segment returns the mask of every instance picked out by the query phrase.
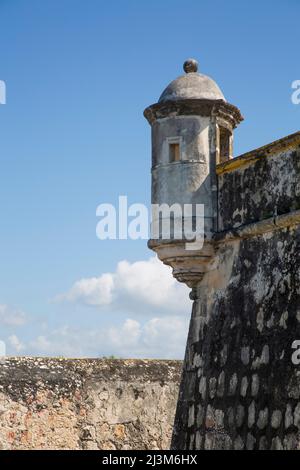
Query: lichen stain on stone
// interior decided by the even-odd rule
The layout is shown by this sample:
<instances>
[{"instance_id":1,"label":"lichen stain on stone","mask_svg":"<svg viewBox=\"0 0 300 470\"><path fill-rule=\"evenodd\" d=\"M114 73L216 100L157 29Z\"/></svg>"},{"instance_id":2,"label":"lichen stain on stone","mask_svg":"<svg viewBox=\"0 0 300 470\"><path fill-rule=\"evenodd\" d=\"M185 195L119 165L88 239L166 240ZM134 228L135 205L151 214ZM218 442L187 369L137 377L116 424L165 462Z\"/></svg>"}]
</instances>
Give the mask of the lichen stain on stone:
<instances>
[{"instance_id":1,"label":"lichen stain on stone","mask_svg":"<svg viewBox=\"0 0 300 470\"><path fill-rule=\"evenodd\" d=\"M215 418L216 409L224 412L224 433L228 448L239 448L242 442L235 437L238 433L248 449L269 449L274 448L293 449L298 447L296 435L300 433L300 413L299 409L300 389L300 374L291 362L292 342L300 336L299 314L300 310L300 272L299 268L300 244L300 226L273 231L267 236L257 236L223 243L219 256L218 272L213 273L209 272L201 287L197 287L199 293L208 292L207 297L202 298L207 308L206 321L200 331L199 341L189 346L191 358L197 355L197 363L201 362L201 373L196 375L195 390L199 390L199 395L195 395L195 406L201 406L204 425L197 429L205 438L201 442L201 448L219 449L224 447L224 436L219 434ZM172 447L177 448L179 442L183 442L183 433L187 432L186 445L197 442L189 438L189 434L196 436L196 428L179 428L177 411ZM216 390L216 378L224 373L224 390L220 396ZM184 402L179 402L178 409L184 415ZM204 308L200 301L196 299L194 308ZM242 419L242 408L247 409L248 418ZM204 377L209 386L208 393L204 393ZM221 353L226 349L226 362ZM283 427L284 415L287 428ZM189 396L190 406L194 400Z\"/></svg>"},{"instance_id":2,"label":"lichen stain on stone","mask_svg":"<svg viewBox=\"0 0 300 470\"><path fill-rule=\"evenodd\" d=\"M163 449L169 446L177 398L181 366L181 361L135 360L111 360L83 359L76 360L41 358L8 358L0 369L0 449L7 449L132 449Z\"/></svg>"}]
</instances>

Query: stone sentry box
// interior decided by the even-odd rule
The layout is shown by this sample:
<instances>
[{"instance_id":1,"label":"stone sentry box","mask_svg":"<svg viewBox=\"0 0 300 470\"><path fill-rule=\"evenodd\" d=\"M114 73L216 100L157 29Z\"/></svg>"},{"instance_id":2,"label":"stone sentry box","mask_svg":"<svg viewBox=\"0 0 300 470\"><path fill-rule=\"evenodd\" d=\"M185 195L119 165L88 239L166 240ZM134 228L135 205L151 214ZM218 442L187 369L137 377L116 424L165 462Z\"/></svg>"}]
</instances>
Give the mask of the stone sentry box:
<instances>
[{"instance_id":1,"label":"stone sentry box","mask_svg":"<svg viewBox=\"0 0 300 470\"><path fill-rule=\"evenodd\" d=\"M172 441L172 449L300 449L300 367L292 362L293 342L300 338L300 131L236 158L232 158L232 138L234 129L243 118L238 109L226 102L221 90L210 78L197 73L197 63L191 59L184 64L186 74L172 82L163 93L159 101L145 110L145 115L152 128L152 203L170 204L201 203L205 205L205 242L202 250L187 252L182 240L150 239L149 245L163 262L171 266L175 277L192 288L191 297L194 301L188 337ZM168 149L169 143L179 145L176 151ZM170 154L178 157L170 162Z\"/></svg>"},{"instance_id":2,"label":"stone sentry box","mask_svg":"<svg viewBox=\"0 0 300 470\"><path fill-rule=\"evenodd\" d=\"M211 242L213 234L217 229L217 184L215 168L218 163L232 158L232 140L233 130L243 119L238 109L227 102L218 86L211 78L197 72L198 66L196 60L190 59L185 62L184 67L186 74L171 82L160 97L158 103L149 106L143 113L152 127L152 204L166 204L170 206L177 203L183 208L184 204L204 204L204 223L206 242L201 253L197 253L200 262L192 267L191 261L196 255L193 251L189 254L185 248L185 242L172 237L168 240L161 238L150 240L149 245L163 262L173 267L174 276L179 280L185 282L191 287L200 280L203 274L209 267L208 262L212 255L213 249Z\"/></svg>"}]
</instances>

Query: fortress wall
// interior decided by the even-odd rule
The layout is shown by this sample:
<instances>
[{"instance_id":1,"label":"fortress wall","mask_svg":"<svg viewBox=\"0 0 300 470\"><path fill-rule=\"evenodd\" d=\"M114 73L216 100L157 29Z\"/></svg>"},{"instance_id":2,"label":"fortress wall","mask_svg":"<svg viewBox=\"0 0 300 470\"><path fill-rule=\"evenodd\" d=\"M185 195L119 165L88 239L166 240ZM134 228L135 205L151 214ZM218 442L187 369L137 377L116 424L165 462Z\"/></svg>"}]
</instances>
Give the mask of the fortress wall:
<instances>
[{"instance_id":1,"label":"fortress wall","mask_svg":"<svg viewBox=\"0 0 300 470\"><path fill-rule=\"evenodd\" d=\"M246 239L236 239L223 243L218 252L219 262L218 269L207 273L194 294L195 298L184 367L184 374L177 411L172 447L178 449L182 448L199 449L300 449L300 365L294 365L291 358L293 353L292 343L300 337L300 225Z\"/></svg>"},{"instance_id":2,"label":"fortress wall","mask_svg":"<svg viewBox=\"0 0 300 470\"><path fill-rule=\"evenodd\" d=\"M300 188L299 132L221 165L217 169L218 176L219 230L228 230L216 234L214 263L211 270L207 272L192 293L194 302L172 442L172 449L300 449L300 365L292 343L300 339Z\"/></svg>"},{"instance_id":3,"label":"fortress wall","mask_svg":"<svg viewBox=\"0 0 300 470\"><path fill-rule=\"evenodd\" d=\"M242 225L284 214L300 209L300 186L299 182L300 170L300 144L288 149L278 149L276 153L268 156L268 151L253 152L253 159L256 155L257 161L250 160L249 164L239 167L236 161L237 168L219 175L219 231L238 227Z\"/></svg>"},{"instance_id":4,"label":"fortress wall","mask_svg":"<svg viewBox=\"0 0 300 470\"><path fill-rule=\"evenodd\" d=\"M0 449L169 449L182 365L181 361L80 359L34 358L8 358L0 362Z\"/></svg>"}]
</instances>

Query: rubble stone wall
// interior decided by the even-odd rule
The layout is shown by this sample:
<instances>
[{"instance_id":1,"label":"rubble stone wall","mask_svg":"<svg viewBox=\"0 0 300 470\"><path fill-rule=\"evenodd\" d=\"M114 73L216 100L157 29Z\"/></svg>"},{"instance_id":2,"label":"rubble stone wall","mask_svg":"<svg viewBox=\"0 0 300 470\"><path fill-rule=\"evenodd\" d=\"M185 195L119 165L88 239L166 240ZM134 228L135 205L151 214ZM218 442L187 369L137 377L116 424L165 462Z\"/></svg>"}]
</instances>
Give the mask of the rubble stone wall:
<instances>
[{"instance_id":1,"label":"rubble stone wall","mask_svg":"<svg viewBox=\"0 0 300 470\"><path fill-rule=\"evenodd\" d=\"M192 291L194 302L172 442L172 449L300 449L300 365L291 359L295 350L292 343L300 340L300 239L299 184L300 178L298 142L292 149L279 151L273 155L255 156L256 160L240 167L237 162L227 164L227 171L219 175L219 217L221 232L215 234L215 254L213 267ZM231 170L229 165L238 165Z\"/></svg>"},{"instance_id":2,"label":"rubble stone wall","mask_svg":"<svg viewBox=\"0 0 300 470\"><path fill-rule=\"evenodd\" d=\"M163 449L169 449L182 365L181 361L81 359L31 358L8 358L0 362L0 449Z\"/></svg>"}]
</instances>

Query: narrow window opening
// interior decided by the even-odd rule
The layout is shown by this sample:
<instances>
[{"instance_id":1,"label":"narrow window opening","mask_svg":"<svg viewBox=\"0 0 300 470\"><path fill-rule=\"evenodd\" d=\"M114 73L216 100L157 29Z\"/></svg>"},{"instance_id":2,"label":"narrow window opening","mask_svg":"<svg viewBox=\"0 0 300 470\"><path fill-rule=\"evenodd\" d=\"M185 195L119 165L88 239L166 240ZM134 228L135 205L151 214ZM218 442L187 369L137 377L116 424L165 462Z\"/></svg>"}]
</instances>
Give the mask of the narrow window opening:
<instances>
[{"instance_id":1,"label":"narrow window opening","mask_svg":"<svg viewBox=\"0 0 300 470\"><path fill-rule=\"evenodd\" d=\"M221 126L219 130L220 134L220 163L221 163L228 160L232 158L231 151L231 132L227 129L222 127Z\"/></svg>"},{"instance_id":2,"label":"narrow window opening","mask_svg":"<svg viewBox=\"0 0 300 470\"><path fill-rule=\"evenodd\" d=\"M172 162L180 161L180 144L178 143L169 143L169 161Z\"/></svg>"}]
</instances>

